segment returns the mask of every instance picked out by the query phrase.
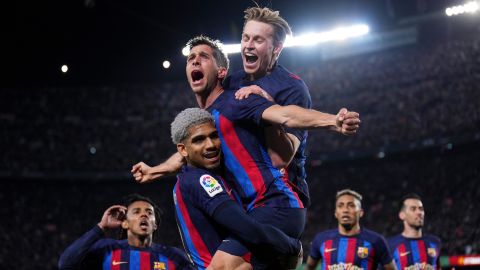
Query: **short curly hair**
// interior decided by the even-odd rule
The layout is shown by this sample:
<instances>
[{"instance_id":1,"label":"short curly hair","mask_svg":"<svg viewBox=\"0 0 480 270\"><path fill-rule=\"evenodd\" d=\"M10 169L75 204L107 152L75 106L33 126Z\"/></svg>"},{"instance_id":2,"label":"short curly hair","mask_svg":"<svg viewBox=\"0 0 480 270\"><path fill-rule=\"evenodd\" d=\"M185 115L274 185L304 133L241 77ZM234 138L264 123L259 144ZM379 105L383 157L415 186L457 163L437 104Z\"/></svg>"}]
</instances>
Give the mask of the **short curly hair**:
<instances>
[{"instance_id":1,"label":"short curly hair","mask_svg":"<svg viewBox=\"0 0 480 270\"><path fill-rule=\"evenodd\" d=\"M181 142L185 139L190 135L188 131L190 127L209 122L214 122L212 115L207 111L203 109L197 108L187 108L181 112L176 116L174 120L171 124L171 137L174 144L177 144Z\"/></svg>"}]
</instances>

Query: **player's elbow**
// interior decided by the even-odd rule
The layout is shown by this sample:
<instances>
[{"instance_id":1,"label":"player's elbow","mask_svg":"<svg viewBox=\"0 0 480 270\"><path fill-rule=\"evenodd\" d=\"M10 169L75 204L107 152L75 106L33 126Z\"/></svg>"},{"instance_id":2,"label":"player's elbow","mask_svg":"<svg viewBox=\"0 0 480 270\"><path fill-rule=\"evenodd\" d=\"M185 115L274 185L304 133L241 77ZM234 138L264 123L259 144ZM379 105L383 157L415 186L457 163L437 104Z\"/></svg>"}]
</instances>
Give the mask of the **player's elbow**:
<instances>
[{"instance_id":1,"label":"player's elbow","mask_svg":"<svg viewBox=\"0 0 480 270\"><path fill-rule=\"evenodd\" d=\"M71 263L68 259L64 254L62 254L59 259L58 264L58 268L61 270L76 269L75 266L76 265L71 264Z\"/></svg>"}]
</instances>

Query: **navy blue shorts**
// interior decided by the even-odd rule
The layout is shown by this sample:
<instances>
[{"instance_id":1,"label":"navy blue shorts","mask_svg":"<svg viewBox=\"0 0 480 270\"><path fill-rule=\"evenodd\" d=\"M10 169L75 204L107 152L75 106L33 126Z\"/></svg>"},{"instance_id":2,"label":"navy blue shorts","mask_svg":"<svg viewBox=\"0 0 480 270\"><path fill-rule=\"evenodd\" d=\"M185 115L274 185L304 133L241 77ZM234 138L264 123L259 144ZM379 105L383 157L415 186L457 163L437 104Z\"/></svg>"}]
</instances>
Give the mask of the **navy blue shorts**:
<instances>
[{"instance_id":1,"label":"navy blue shorts","mask_svg":"<svg viewBox=\"0 0 480 270\"><path fill-rule=\"evenodd\" d=\"M261 223L271 225L279 229L292 238L300 239L303 233L306 221L306 208L279 208L263 206L264 207L258 207L249 212L248 215ZM279 254L273 253L270 249L267 253L261 250L255 250L255 248L245 244L233 237L227 237L217 249L236 256L243 256L252 250L251 264L254 265L254 269L268 269L267 265L274 260Z\"/></svg>"}]
</instances>

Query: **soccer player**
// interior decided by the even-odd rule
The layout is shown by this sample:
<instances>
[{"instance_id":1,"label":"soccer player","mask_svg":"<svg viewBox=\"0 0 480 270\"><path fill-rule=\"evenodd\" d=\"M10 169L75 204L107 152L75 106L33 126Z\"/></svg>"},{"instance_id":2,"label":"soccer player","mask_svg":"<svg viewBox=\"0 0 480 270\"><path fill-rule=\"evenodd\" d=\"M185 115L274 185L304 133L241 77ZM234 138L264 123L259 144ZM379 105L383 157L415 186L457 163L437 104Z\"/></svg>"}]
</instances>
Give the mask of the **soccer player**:
<instances>
[{"instance_id":1,"label":"soccer player","mask_svg":"<svg viewBox=\"0 0 480 270\"><path fill-rule=\"evenodd\" d=\"M422 230L424 223L425 212L422 201L419 195L412 193L403 197L401 208L399 214L399 218L403 221L404 229L402 233L396 236L389 238L388 242L393 255L394 260L399 270L420 269L440 269L439 260L441 241L437 236L423 234Z\"/></svg>"},{"instance_id":2,"label":"soccer player","mask_svg":"<svg viewBox=\"0 0 480 270\"><path fill-rule=\"evenodd\" d=\"M388 270L395 270L396 268L391 256L385 240L382 236L374 232L361 227L359 221L364 213L361 204L362 197L358 192L348 189L337 191L335 205L335 217L338 222L338 228L322 232L316 235L312 243L311 250L304 269L309 270L315 270L321 260L322 269L345 269L353 270L360 269L369 270L376 269L379 264Z\"/></svg>"},{"instance_id":3,"label":"soccer player","mask_svg":"<svg viewBox=\"0 0 480 270\"><path fill-rule=\"evenodd\" d=\"M280 16L278 11L274 11L268 8L252 7L245 10L244 25L241 40L241 53L243 65L243 70L234 73L226 79L224 85L225 89L239 90L236 94L238 98L248 97L250 92L273 99L276 103L283 106L294 105L309 109L311 108L311 100L308 88L301 78L292 73L282 66L278 62L286 37L292 33L288 22ZM306 159L305 150L308 133L306 130L287 128L285 130L293 147L294 156L290 163L288 154L284 154L286 143L274 144L269 144L269 152L275 167L287 167L284 177L290 182L306 208L310 205L310 199L304 166ZM256 84L259 88L250 88L247 93L245 88L240 88ZM275 131L266 135L270 137L275 136Z\"/></svg>"},{"instance_id":4,"label":"soccer player","mask_svg":"<svg viewBox=\"0 0 480 270\"><path fill-rule=\"evenodd\" d=\"M136 194L132 194L126 198L125 206L121 205L115 205L108 208L104 213L100 222L93 228L69 246L60 257L58 265L60 269L102 269L106 270L123 269L162 269L166 270L181 269L194 269L184 252L177 248L164 246L153 242L153 235L161 222L158 209L150 199ZM104 231L121 228L126 231L127 239L121 240L104 238Z\"/></svg>"},{"instance_id":5,"label":"soccer player","mask_svg":"<svg viewBox=\"0 0 480 270\"><path fill-rule=\"evenodd\" d=\"M272 249L279 253L297 256L300 250L300 242L287 236L279 230L269 225L262 225L247 215L240 205L234 201L233 191L230 190L219 174L221 170L221 149L219 136L210 113L198 108L190 108L179 113L171 125L171 135L179 153L186 159L187 163L177 177L177 182L174 188L174 198L177 221L185 248L190 257L198 269L205 269L210 263L218 247L226 236L233 234L255 250L259 248ZM250 269L248 250L228 250L231 255L229 259L220 261L216 264L214 269Z\"/></svg>"}]
</instances>

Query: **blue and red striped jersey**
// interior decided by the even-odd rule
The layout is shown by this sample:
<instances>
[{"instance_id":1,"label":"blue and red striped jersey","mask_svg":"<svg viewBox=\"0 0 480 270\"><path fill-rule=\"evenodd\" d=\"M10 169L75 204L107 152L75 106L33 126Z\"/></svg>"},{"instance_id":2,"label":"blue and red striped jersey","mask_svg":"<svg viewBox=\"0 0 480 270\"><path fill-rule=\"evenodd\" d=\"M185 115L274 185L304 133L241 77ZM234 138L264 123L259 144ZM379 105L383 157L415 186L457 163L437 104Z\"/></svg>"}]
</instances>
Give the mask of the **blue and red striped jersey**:
<instances>
[{"instance_id":1,"label":"blue and red striped jersey","mask_svg":"<svg viewBox=\"0 0 480 270\"><path fill-rule=\"evenodd\" d=\"M223 228L215 222L212 217L214 212L223 202L232 200L223 182L222 178L206 170L185 165L177 176L177 180L173 192L175 206L176 218L185 248L190 258L198 269L205 269L209 264L218 247L227 234Z\"/></svg>"},{"instance_id":2,"label":"blue and red striped jersey","mask_svg":"<svg viewBox=\"0 0 480 270\"><path fill-rule=\"evenodd\" d=\"M287 180L282 178L282 172L273 166L267 151L264 130L262 124L262 114L264 110L275 104L262 97L255 95L250 95L248 99L236 100L233 91L224 91L208 109L212 113L222 144L222 151L226 170L225 179L230 182L240 197L244 208L248 211L259 206L294 208L303 208L303 204L298 195L293 189L292 185Z\"/></svg>"},{"instance_id":3,"label":"blue and red striped jersey","mask_svg":"<svg viewBox=\"0 0 480 270\"><path fill-rule=\"evenodd\" d=\"M97 225L94 228L86 233L67 248L61 256L59 262L59 269L92 269L115 270L169 270L194 269L182 250L176 248L153 243L151 247L145 248L139 248L130 246L126 240L107 239L103 238L103 232Z\"/></svg>"},{"instance_id":4,"label":"blue and red striped jersey","mask_svg":"<svg viewBox=\"0 0 480 270\"><path fill-rule=\"evenodd\" d=\"M263 77L253 81L246 80L247 76L243 70L234 73L225 80L225 89L233 90L237 90L242 87L252 85L257 85L269 93L277 104L284 106L289 105L296 105L305 108L310 109L312 105L310 94L308 88L302 79L289 71L281 65L275 65L274 69L270 73ZM308 187L306 180L306 172L304 167L306 160L305 150L308 134L306 130L293 129L289 128L285 128L286 131L296 136L300 140L300 145L292 161L287 170L288 174L286 175L292 186L299 195L305 207L310 206L310 199Z\"/></svg>"},{"instance_id":5,"label":"blue and red striped jersey","mask_svg":"<svg viewBox=\"0 0 480 270\"><path fill-rule=\"evenodd\" d=\"M392 254L398 270L428 269L439 269L439 259L441 243L440 239L438 237L431 235L425 235L420 238L405 238L402 234L389 238L388 241L389 246L393 253Z\"/></svg>"},{"instance_id":6,"label":"blue and red striped jersey","mask_svg":"<svg viewBox=\"0 0 480 270\"><path fill-rule=\"evenodd\" d=\"M391 263L392 259L385 240L382 236L372 231L363 228L359 234L352 236L347 236L341 235L337 229L333 229L317 234L312 243L310 255L313 259L322 261L322 269L340 270L345 269L352 270L356 270L360 269L367 270L377 269L379 264L384 265Z\"/></svg>"}]
</instances>

